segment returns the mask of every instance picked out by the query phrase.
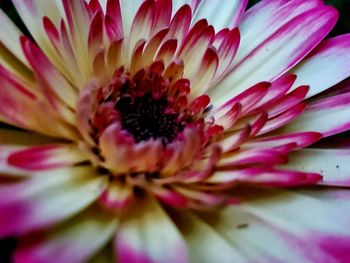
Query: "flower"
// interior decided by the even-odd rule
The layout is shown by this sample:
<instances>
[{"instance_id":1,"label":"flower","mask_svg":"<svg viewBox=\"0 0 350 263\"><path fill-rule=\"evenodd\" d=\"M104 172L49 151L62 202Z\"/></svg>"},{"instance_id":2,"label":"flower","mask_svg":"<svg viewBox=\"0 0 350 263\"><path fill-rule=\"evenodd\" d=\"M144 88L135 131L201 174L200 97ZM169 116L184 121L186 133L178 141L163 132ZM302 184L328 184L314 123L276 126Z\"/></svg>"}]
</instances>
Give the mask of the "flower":
<instances>
[{"instance_id":1,"label":"flower","mask_svg":"<svg viewBox=\"0 0 350 263\"><path fill-rule=\"evenodd\" d=\"M21 129L0 128L0 182L0 237L17 236L20 242L14 253L14 262L83 262L92 259L108 262L199 262L347 262L350 246L349 220L350 194L345 188L350 186L349 144L340 139L319 140L348 130L350 126L350 102L349 81L325 91L350 76L350 34L323 40L336 23L337 11L318 0L263 0L245 13L247 1L95 0L87 2L80 0L12 0L33 38L23 36L6 15L0 12L0 45L1 121Z\"/></svg>"}]
</instances>

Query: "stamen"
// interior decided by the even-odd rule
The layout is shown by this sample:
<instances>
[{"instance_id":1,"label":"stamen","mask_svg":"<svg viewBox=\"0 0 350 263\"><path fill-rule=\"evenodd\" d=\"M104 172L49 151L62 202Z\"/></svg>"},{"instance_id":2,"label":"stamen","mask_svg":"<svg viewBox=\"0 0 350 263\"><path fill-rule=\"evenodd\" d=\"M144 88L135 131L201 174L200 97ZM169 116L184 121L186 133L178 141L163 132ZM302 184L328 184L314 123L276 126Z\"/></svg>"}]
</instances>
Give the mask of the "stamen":
<instances>
[{"instance_id":1,"label":"stamen","mask_svg":"<svg viewBox=\"0 0 350 263\"><path fill-rule=\"evenodd\" d=\"M121 120L122 128L130 133L134 138L136 142L160 138L165 146L176 138L177 134L185 128L177 120L178 114L167 112L168 102L166 98L154 98L151 93L146 93L145 95L136 97L132 99L131 97L123 97L118 100L114 108L121 113Z\"/></svg>"}]
</instances>

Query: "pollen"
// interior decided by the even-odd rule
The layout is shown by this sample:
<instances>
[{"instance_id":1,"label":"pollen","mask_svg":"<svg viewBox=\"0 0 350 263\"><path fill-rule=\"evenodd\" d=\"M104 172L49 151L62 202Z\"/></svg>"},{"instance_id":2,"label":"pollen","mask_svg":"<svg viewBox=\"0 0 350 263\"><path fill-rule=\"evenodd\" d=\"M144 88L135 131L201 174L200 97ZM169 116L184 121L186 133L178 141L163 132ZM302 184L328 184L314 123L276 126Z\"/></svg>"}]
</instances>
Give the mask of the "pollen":
<instances>
[{"instance_id":1,"label":"pollen","mask_svg":"<svg viewBox=\"0 0 350 263\"><path fill-rule=\"evenodd\" d=\"M168 100L164 97L155 99L150 92L145 94L134 98L128 97L123 97L118 100L114 108L119 112L120 112L122 128L130 133L134 138L136 142L145 141L151 139L161 139L163 144L165 145L171 142L176 138L177 134L183 130L184 126L178 120L179 114L173 113L166 113L166 109L168 105Z\"/></svg>"}]
</instances>

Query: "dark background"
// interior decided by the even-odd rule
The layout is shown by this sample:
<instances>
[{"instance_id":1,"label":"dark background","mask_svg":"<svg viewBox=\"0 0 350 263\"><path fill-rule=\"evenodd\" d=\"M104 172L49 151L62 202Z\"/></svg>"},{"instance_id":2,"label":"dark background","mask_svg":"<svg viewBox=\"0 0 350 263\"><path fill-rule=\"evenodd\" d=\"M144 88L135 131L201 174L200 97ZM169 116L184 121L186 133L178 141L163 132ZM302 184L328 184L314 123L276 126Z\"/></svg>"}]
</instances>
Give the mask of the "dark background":
<instances>
[{"instance_id":1,"label":"dark background","mask_svg":"<svg viewBox=\"0 0 350 263\"><path fill-rule=\"evenodd\" d=\"M335 7L340 11L340 18L337 25L329 35L332 36L350 32L350 17L347 12L350 12L350 0L325 0L326 3ZM10 262L10 256L15 246L15 240L11 238L4 240L0 240L0 263L5 263ZM17 14L10 0L0 0L0 6L15 22L22 31L26 34L28 34L23 24ZM261 0L249 0L249 5L250 7ZM51 1L53 0L46 0Z\"/></svg>"}]
</instances>

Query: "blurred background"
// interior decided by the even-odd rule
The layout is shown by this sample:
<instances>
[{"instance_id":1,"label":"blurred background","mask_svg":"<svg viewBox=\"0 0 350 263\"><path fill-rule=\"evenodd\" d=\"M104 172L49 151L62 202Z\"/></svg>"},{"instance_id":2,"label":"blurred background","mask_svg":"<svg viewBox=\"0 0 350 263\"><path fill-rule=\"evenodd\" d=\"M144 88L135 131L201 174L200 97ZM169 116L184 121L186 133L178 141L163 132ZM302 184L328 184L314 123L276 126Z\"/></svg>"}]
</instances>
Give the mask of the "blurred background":
<instances>
[{"instance_id":1,"label":"blurred background","mask_svg":"<svg viewBox=\"0 0 350 263\"><path fill-rule=\"evenodd\" d=\"M336 26L329 35L332 36L342 34L350 32L350 0L325 0L325 4L331 5L338 9L340 13L340 17ZM9 238L4 240L0 240L0 263L10 263L11 254L16 244L15 238ZM10 0L0 0L0 8L4 10L13 20L24 33L28 35L28 33L15 10ZM249 7L259 2L261 0L249 0ZM214 1L221 1L219 0L211 0ZM53 0L46 0L51 1Z\"/></svg>"}]
</instances>

